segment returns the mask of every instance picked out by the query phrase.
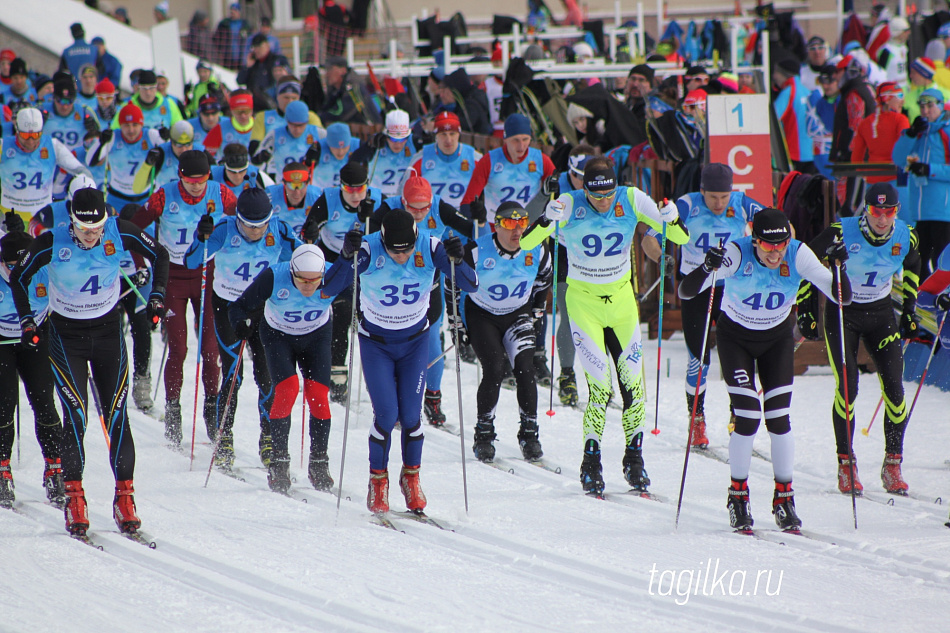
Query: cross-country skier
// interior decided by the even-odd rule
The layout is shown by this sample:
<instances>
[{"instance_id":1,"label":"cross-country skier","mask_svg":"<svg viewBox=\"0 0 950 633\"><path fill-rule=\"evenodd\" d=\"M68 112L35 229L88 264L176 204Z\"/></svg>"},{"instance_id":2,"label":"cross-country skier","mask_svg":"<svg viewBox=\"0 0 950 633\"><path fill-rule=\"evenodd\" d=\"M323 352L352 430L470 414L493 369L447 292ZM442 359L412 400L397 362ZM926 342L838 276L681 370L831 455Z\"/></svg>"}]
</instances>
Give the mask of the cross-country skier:
<instances>
[{"instance_id":1,"label":"cross-country skier","mask_svg":"<svg viewBox=\"0 0 950 633\"><path fill-rule=\"evenodd\" d=\"M901 474L901 467L907 411L902 380L904 366L901 339L913 339L919 335L919 318L916 314L917 289L921 263L916 232L896 217L899 212L898 192L890 182L872 184L865 194L865 211L861 216L844 218L827 228L810 242L809 246L815 253L823 253L835 240L843 240L849 252L849 275L862 282L852 288L853 300L844 310L845 351L848 371L847 392L850 402L845 401L841 362L841 329L837 305L828 302L824 316L824 338L831 365L835 372L837 389L832 411L838 461L838 487L841 492L850 494L852 476L856 495L862 493L863 487L858 477L856 465L852 460L855 402L858 391L857 357L859 341L863 340L877 368L885 401L884 433L885 453L881 475L886 491L896 494L906 494L908 487ZM817 329L818 296L810 285L804 283L800 293L798 320L802 335L819 341L822 333ZM903 313L897 322L891 300L892 277L902 269ZM850 437L845 413L846 408L850 416Z\"/></svg>"},{"instance_id":2,"label":"cross-country skier","mask_svg":"<svg viewBox=\"0 0 950 633\"><path fill-rule=\"evenodd\" d=\"M312 184L325 189L340 186L342 170L347 163L351 162L352 155L360 146L360 140L352 137L349 126L343 123L333 123L328 126L325 138L319 140L317 148L312 148L305 157L303 162L313 164L312 175Z\"/></svg>"},{"instance_id":3,"label":"cross-country skier","mask_svg":"<svg viewBox=\"0 0 950 633\"><path fill-rule=\"evenodd\" d=\"M638 310L631 280L630 252L637 224L641 221L659 231L666 222L668 239L677 244L684 244L690 236L679 218L675 203L660 208L642 191L634 187L617 186L616 174L607 158L590 158L584 169L584 190L564 193L547 205L544 213L521 238L521 248L530 251L558 229L560 241L567 247L569 265L566 303L575 345L586 374L590 395L583 419L584 451L580 477L585 492L600 496L604 489L600 449L605 423L607 405L612 393L610 363L616 367L623 404L622 421L626 444L622 468L627 483L635 489L646 490L650 480L644 467L642 444L645 415L645 397L642 373L642 348Z\"/></svg>"},{"instance_id":4,"label":"cross-country skier","mask_svg":"<svg viewBox=\"0 0 950 633\"><path fill-rule=\"evenodd\" d=\"M55 228L36 239L13 273L11 285L20 319L22 346L37 346L43 335L36 324L30 293L31 280L44 268L48 267L50 290L49 355L64 415L62 461L67 503L65 511L66 528L72 535L84 535L90 524L82 481L85 460L83 440L87 425L87 383L90 368L108 430L110 449L110 464L116 480L116 492L112 506L115 521L121 531L133 533L141 526L133 498L134 445L126 408L128 389L128 359L119 319L118 299L124 283L120 275L120 262L127 251L135 252L151 261L154 274L152 291L148 299L148 317L155 322L165 314L164 293L168 277L168 252L133 224L108 216L104 195L96 189L82 189L74 196L71 208L73 222L69 227Z\"/></svg>"},{"instance_id":5,"label":"cross-country skier","mask_svg":"<svg viewBox=\"0 0 950 633\"><path fill-rule=\"evenodd\" d=\"M463 197L468 187L477 162L482 158L482 154L469 145L460 143L460 122L457 115L448 111L442 111L435 116L434 123L435 142L424 146L416 155L412 167L416 174L426 178L430 183L434 193L451 206L459 208Z\"/></svg>"},{"instance_id":6,"label":"cross-country skier","mask_svg":"<svg viewBox=\"0 0 950 633\"><path fill-rule=\"evenodd\" d=\"M303 376L303 396L310 409L310 449L308 476L315 490L329 491L334 483L329 471L328 447L331 419L328 398L333 297L321 291L325 262L322 249L306 243L295 250L289 262L280 262L263 271L229 308L230 323L236 332L241 328L253 327L253 315L263 306L264 318L260 321L259 332L274 388L274 398L269 412L273 451L268 472L268 483L274 491L287 492L291 484L289 469L290 459L288 445L292 411L298 392L297 367Z\"/></svg>"},{"instance_id":7,"label":"cross-country skier","mask_svg":"<svg viewBox=\"0 0 950 633\"><path fill-rule=\"evenodd\" d=\"M327 131L310 122L310 111L304 101L294 101L289 104L285 112L286 123L279 125L267 133L253 157L253 161L256 165L270 173L279 173L288 163L298 162L315 163L319 161L321 152L320 139L326 136Z\"/></svg>"},{"instance_id":8,"label":"cross-country skier","mask_svg":"<svg viewBox=\"0 0 950 633\"><path fill-rule=\"evenodd\" d=\"M686 299L698 296L713 270L724 280L722 313L717 323L717 343L722 371L736 420L729 446L731 480L727 503L731 525L735 530L749 531L753 526L748 481L754 437L763 414L770 437L775 487L772 511L778 526L784 530L797 530L802 524L795 510L793 489L794 446L789 417L794 369L793 356L793 318L791 311L801 280L806 279L835 301L839 289L838 268L826 269L808 246L792 238L791 227L785 215L777 209L764 208L753 217L752 234L707 250L703 263L682 280L679 291L680 297ZM831 262L842 264L848 258L848 249L842 241L832 243L826 254ZM840 280L840 291L844 305L851 302L851 285L845 273ZM764 405L760 404L755 382L756 368L762 385Z\"/></svg>"},{"instance_id":9,"label":"cross-country skier","mask_svg":"<svg viewBox=\"0 0 950 633\"><path fill-rule=\"evenodd\" d=\"M281 182L264 188L272 203L275 216L287 223L293 230L295 235L301 235L308 212L323 192L319 187L310 184L310 172L302 162L290 162L283 166Z\"/></svg>"},{"instance_id":10,"label":"cross-country skier","mask_svg":"<svg viewBox=\"0 0 950 633\"><path fill-rule=\"evenodd\" d=\"M190 122L182 120L175 123L170 130L170 140L148 150L144 161L135 174L133 185L133 190L140 193L145 193L167 184L178 180L179 157L186 151L193 149L194 129Z\"/></svg>"},{"instance_id":11,"label":"cross-country skier","mask_svg":"<svg viewBox=\"0 0 950 633\"><path fill-rule=\"evenodd\" d=\"M370 478L367 506L374 513L389 512L388 491L389 486L388 463L391 434L397 420L402 426L402 467L399 482L409 510L421 511L427 503L419 479L424 435L420 419L423 389L428 355L428 330L429 287L437 270L451 277L453 269L458 287L469 293L478 289L477 276L470 262L463 261L463 247L458 236L449 237L444 243L424 229L420 230L411 214L403 210L392 210L385 216L380 231L363 238L362 231L355 229L346 234L339 258L327 274L324 293L332 295L353 283L355 264L359 275L359 317L361 358L374 411L374 422L369 439Z\"/></svg>"},{"instance_id":12,"label":"cross-country skier","mask_svg":"<svg viewBox=\"0 0 950 633\"><path fill-rule=\"evenodd\" d=\"M397 196L400 191L400 184L405 180L404 175L417 151L412 140L408 113L402 110L395 109L386 114L384 131L372 136L369 141L353 154L352 159L372 165L372 176L370 186L381 190L384 196L389 197Z\"/></svg>"}]
</instances>

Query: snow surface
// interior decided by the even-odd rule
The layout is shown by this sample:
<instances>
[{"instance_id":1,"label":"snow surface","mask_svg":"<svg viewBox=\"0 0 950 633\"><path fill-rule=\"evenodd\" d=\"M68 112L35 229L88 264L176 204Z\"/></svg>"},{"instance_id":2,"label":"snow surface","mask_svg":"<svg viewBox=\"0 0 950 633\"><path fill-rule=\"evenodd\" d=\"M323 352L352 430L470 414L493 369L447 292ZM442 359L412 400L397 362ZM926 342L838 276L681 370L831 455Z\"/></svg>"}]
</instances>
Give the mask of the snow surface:
<instances>
[{"instance_id":1,"label":"snow surface","mask_svg":"<svg viewBox=\"0 0 950 633\"><path fill-rule=\"evenodd\" d=\"M106 548L100 552L68 538L61 513L46 503L41 484L42 460L32 433L28 406L22 417L22 459L13 458L19 513L0 511L0 554L5 581L0 597L0 630L32 632L66 626L70 631L664 631L944 631L950 588L950 531L944 526L948 508L932 501L947 493L946 394L925 386L907 434L904 474L917 498L892 498L880 488L878 470L884 453L880 418L868 439L858 434L854 443L869 499L857 499L859 530L853 529L850 499L835 492L835 455L830 414L834 381L825 371L796 378L792 421L797 443L795 498L805 529L825 541L776 533L770 514L771 464L755 457L750 478L754 516L767 541L731 534L725 507L728 465L692 454L679 530L673 528L686 437L685 344L679 335L663 343L660 435L646 435L645 454L654 492L667 498L665 504L626 495L621 470L623 443L618 410L610 408L603 452L609 502L583 496L576 476L582 451L581 412L557 405L554 418L546 417L548 390L539 393L545 461L564 470L560 475L523 463L518 448L515 392L503 390L498 412L498 461L514 473L479 464L470 453L477 369L462 364L470 513L463 508L459 437L427 428L422 479L430 514L455 529L453 533L397 518L402 534L371 524L365 506L368 430L373 415L364 387L360 414L351 416L342 507L337 515L335 497L311 489L292 438L294 486L306 503L269 492L257 455L258 424L251 382L242 391L235 435L237 461L246 483L213 472L208 489L202 488L211 453L200 422L195 462L164 447L162 423L129 408L137 445L136 500L144 531L158 543L153 551L118 536L109 510L114 486L102 437L93 418L88 431L85 482L94 539ZM706 407L713 447L727 446L727 397L714 360ZM863 375L856 410L865 427L879 396L876 376ZM458 429L454 357L449 358L443 384L450 429ZM330 468L338 478L344 409L334 404ZM649 421L652 429L656 368L656 341L646 342ZM191 418L194 345L192 340L181 403ZM389 496L395 511L403 506L395 480ZM755 447L768 455L768 436L762 428ZM155 336L153 375L163 349ZM393 465L399 465L399 444L393 442ZM725 583L706 578L707 567ZM299 438L299 408L292 436Z\"/></svg>"}]
</instances>

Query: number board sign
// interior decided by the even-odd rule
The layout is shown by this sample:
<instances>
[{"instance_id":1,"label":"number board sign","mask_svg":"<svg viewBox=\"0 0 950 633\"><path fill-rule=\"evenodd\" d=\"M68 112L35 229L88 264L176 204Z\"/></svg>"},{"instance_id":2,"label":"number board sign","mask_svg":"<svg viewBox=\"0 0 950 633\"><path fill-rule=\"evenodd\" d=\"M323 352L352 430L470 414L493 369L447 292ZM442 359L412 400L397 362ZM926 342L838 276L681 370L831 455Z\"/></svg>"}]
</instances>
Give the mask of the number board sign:
<instances>
[{"instance_id":1,"label":"number board sign","mask_svg":"<svg viewBox=\"0 0 950 633\"><path fill-rule=\"evenodd\" d=\"M708 141L710 161L728 164L734 173L734 189L743 192L763 204L772 204L772 169L770 137L769 97L765 95L710 95L707 100Z\"/></svg>"}]
</instances>

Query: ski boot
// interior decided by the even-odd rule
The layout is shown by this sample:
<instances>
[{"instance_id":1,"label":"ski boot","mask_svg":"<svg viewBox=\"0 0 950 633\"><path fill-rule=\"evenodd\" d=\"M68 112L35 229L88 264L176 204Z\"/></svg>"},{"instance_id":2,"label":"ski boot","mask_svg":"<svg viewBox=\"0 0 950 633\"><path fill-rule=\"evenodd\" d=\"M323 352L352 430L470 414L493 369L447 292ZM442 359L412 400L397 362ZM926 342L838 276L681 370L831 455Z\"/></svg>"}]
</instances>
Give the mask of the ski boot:
<instances>
[{"instance_id":1,"label":"ski boot","mask_svg":"<svg viewBox=\"0 0 950 633\"><path fill-rule=\"evenodd\" d=\"M628 446L625 450L623 461L623 470L624 476L629 486L633 489L641 492L645 491L651 482L644 467L644 462L642 456L642 449Z\"/></svg>"},{"instance_id":2,"label":"ski boot","mask_svg":"<svg viewBox=\"0 0 950 633\"><path fill-rule=\"evenodd\" d=\"M46 459L44 472L43 483L49 501L55 506L61 509L65 507L66 503L66 496L64 484L64 480L60 458Z\"/></svg>"},{"instance_id":3,"label":"ski boot","mask_svg":"<svg viewBox=\"0 0 950 633\"><path fill-rule=\"evenodd\" d=\"M794 498L791 482L783 483L776 481L773 499L773 508L772 510L776 523L781 530L788 532L799 532L802 522L798 516L795 509Z\"/></svg>"},{"instance_id":4,"label":"ski boot","mask_svg":"<svg viewBox=\"0 0 950 633\"><path fill-rule=\"evenodd\" d=\"M330 392L329 397L330 401L339 404L346 404L347 398L347 385L348 371L346 367L333 366L331 370Z\"/></svg>"},{"instance_id":5,"label":"ski boot","mask_svg":"<svg viewBox=\"0 0 950 633\"><path fill-rule=\"evenodd\" d=\"M388 471L384 469L382 470L375 470L371 469L368 489L367 506L371 513L378 514L387 513L390 509L388 501L389 483Z\"/></svg>"},{"instance_id":6,"label":"ski boot","mask_svg":"<svg viewBox=\"0 0 950 633\"><path fill-rule=\"evenodd\" d=\"M548 361L545 349L537 349L534 354L533 361L537 385L546 388L551 386L552 376L548 365Z\"/></svg>"},{"instance_id":7,"label":"ski boot","mask_svg":"<svg viewBox=\"0 0 950 633\"><path fill-rule=\"evenodd\" d=\"M89 521L87 507L81 480L64 482L67 499L67 503L64 512L67 532L74 536L84 536L89 526Z\"/></svg>"},{"instance_id":8,"label":"ski boot","mask_svg":"<svg viewBox=\"0 0 950 633\"><path fill-rule=\"evenodd\" d=\"M334 485L334 481L330 475L328 455L325 451L321 453L311 450L309 460L308 473L309 479L315 490L322 491L330 491Z\"/></svg>"},{"instance_id":9,"label":"ski boot","mask_svg":"<svg viewBox=\"0 0 950 633\"><path fill-rule=\"evenodd\" d=\"M147 413L153 408L154 404L151 394L151 374L142 375L134 374L132 392L134 404L140 410Z\"/></svg>"},{"instance_id":10,"label":"ski boot","mask_svg":"<svg viewBox=\"0 0 950 633\"><path fill-rule=\"evenodd\" d=\"M262 465L267 468L271 465L273 450L272 438L270 434L267 434L262 430L259 437L259 454Z\"/></svg>"},{"instance_id":11,"label":"ski boot","mask_svg":"<svg viewBox=\"0 0 950 633\"><path fill-rule=\"evenodd\" d=\"M518 435L519 446L525 460L529 462L535 462L541 460L543 453L539 438L539 429L537 421L535 417L522 416L520 428Z\"/></svg>"},{"instance_id":12,"label":"ski boot","mask_svg":"<svg viewBox=\"0 0 950 633\"><path fill-rule=\"evenodd\" d=\"M167 442L174 447L179 447L183 436L182 431L181 404L177 401L166 401L165 409L164 422L165 427L164 436Z\"/></svg>"},{"instance_id":13,"label":"ski boot","mask_svg":"<svg viewBox=\"0 0 950 633\"><path fill-rule=\"evenodd\" d=\"M882 481L885 489L888 493L906 496L909 488L908 484L903 479L901 470L902 454L885 454L885 459L882 467L881 474Z\"/></svg>"},{"instance_id":14,"label":"ski boot","mask_svg":"<svg viewBox=\"0 0 950 633\"><path fill-rule=\"evenodd\" d=\"M489 417L487 418L478 420L475 427L473 451L478 460L484 462L491 462L495 454L495 449L493 443L496 437L493 424L493 418Z\"/></svg>"},{"instance_id":15,"label":"ski boot","mask_svg":"<svg viewBox=\"0 0 950 633\"><path fill-rule=\"evenodd\" d=\"M15 500L14 485L10 463L10 459L0 461L0 507L8 509L12 508Z\"/></svg>"},{"instance_id":16,"label":"ski boot","mask_svg":"<svg viewBox=\"0 0 950 633\"><path fill-rule=\"evenodd\" d=\"M233 436L230 430L223 431L214 458L214 465L224 470L231 471L235 458L233 440Z\"/></svg>"},{"instance_id":17,"label":"ski boot","mask_svg":"<svg viewBox=\"0 0 950 633\"><path fill-rule=\"evenodd\" d=\"M421 488L419 473L420 466L403 466L402 468L399 481L401 490L405 498L407 507L410 511L417 512L421 512L426 506L426 498Z\"/></svg>"},{"instance_id":18,"label":"ski boot","mask_svg":"<svg viewBox=\"0 0 950 633\"><path fill-rule=\"evenodd\" d=\"M691 448L695 448L704 449L708 447L709 441L706 432L706 426L703 408L703 393L700 396L699 402L695 404L696 410L695 417L692 418L695 396L687 394L687 412L692 421L692 427Z\"/></svg>"},{"instance_id":19,"label":"ski boot","mask_svg":"<svg viewBox=\"0 0 950 633\"><path fill-rule=\"evenodd\" d=\"M739 532L751 532L754 522L751 513L751 509L750 498L747 480L740 480L732 479L728 492L727 509L729 510L730 526L735 530Z\"/></svg>"},{"instance_id":20,"label":"ski boot","mask_svg":"<svg viewBox=\"0 0 950 633\"><path fill-rule=\"evenodd\" d=\"M441 400L442 394L440 390L432 390L426 389L424 397L424 412L429 424L436 427L442 427L446 421L446 417L441 408Z\"/></svg>"},{"instance_id":21,"label":"ski boot","mask_svg":"<svg viewBox=\"0 0 950 633\"><path fill-rule=\"evenodd\" d=\"M863 493L863 486L858 477L858 472L855 459L852 472L852 462L847 454L838 454L838 488L841 493L846 494L851 494L851 475L853 471L854 491L856 496L861 496Z\"/></svg>"},{"instance_id":22,"label":"ski boot","mask_svg":"<svg viewBox=\"0 0 950 633\"><path fill-rule=\"evenodd\" d=\"M578 395L576 377L573 368L562 368L560 376L558 378L558 395L560 400L563 405L573 407L577 405L578 399Z\"/></svg>"},{"instance_id":23,"label":"ski boot","mask_svg":"<svg viewBox=\"0 0 950 633\"><path fill-rule=\"evenodd\" d=\"M471 345L467 343L460 343L458 348L460 359L464 362L471 364L477 363L477 357Z\"/></svg>"},{"instance_id":24,"label":"ski boot","mask_svg":"<svg viewBox=\"0 0 950 633\"><path fill-rule=\"evenodd\" d=\"M212 395L205 395L203 405L202 413L204 422L206 427L206 432L210 442L214 442L217 431L217 394Z\"/></svg>"},{"instance_id":25,"label":"ski boot","mask_svg":"<svg viewBox=\"0 0 950 633\"><path fill-rule=\"evenodd\" d=\"M602 496L604 491L605 484L602 476L601 453L597 441L593 439L588 439L585 444L584 454L580 470L580 480L585 493L596 496Z\"/></svg>"},{"instance_id":26,"label":"ski boot","mask_svg":"<svg viewBox=\"0 0 950 633\"><path fill-rule=\"evenodd\" d=\"M291 487L291 480L289 472L290 457L289 454L277 454L275 453L269 461L267 478L270 489L275 492L286 494Z\"/></svg>"},{"instance_id":27,"label":"ski boot","mask_svg":"<svg viewBox=\"0 0 950 633\"><path fill-rule=\"evenodd\" d=\"M124 481L116 481L116 487L113 507L114 519L120 531L124 533L134 533L141 527L141 521L136 514L136 509L133 494L134 496L133 480L126 480Z\"/></svg>"}]
</instances>

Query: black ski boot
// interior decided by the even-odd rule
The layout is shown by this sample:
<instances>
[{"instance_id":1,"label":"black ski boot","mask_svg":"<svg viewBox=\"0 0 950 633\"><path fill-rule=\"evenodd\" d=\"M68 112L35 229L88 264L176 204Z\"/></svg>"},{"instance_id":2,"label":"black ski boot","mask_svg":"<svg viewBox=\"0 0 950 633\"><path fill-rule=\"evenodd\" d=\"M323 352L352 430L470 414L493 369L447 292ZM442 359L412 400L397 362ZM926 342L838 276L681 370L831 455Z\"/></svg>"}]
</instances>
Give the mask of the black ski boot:
<instances>
[{"instance_id":1,"label":"black ski boot","mask_svg":"<svg viewBox=\"0 0 950 633\"><path fill-rule=\"evenodd\" d=\"M732 479L728 492L727 509L729 510L730 524L732 528L738 532L751 532L754 522L751 513L750 497L747 480L740 480Z\"/></svg>"},{"instance_id":2,"label":"black ski boot","mask_svg":"<svg viewBox=\"0 0 950 633\"><path fill-rule=\"evenodd\" d=\"M791 482L783 483L776 481L773 499L773 513L776 523L781 530L788 532L799 532L801 527L802 523L795 510L794 495Z\"/></svg>"},{"instance_id":3,"label":"black ski boot","mask_svg":"<svg viewBox=\"0 0 950 633\"><path fill-rule=\"evenodd\" d=\"M605 485L602 475L601 454L599 446L596 440L590 439L585 442L584 454L580 470L580 480L585 493L597 496L603 495Z\"/></svg>"},{"instance_id":4,"label":"black ski boot","mask_svg":"<svg viewBox=\"0 0 950 633\"><path fill-rule=\"evenodd\" d=\"M208 437L211 442L215 440L217 425L217 394L204 396L204 400L202 413L204 422L206 426L206 432Z\"/></svg>"},{"instance_id":5,"label":"black ski boot","mask_svg":"<svg viewBox=\"0 0 950 633\"><path fill-rule=\"evenodd\" d=\"M442 391L438 390L432 390L426 389L424 396L424 412L429 424L436 427L442 427L446 421L446 417L441 408Z\"/></svg>"},{"instance_id":6,"label":"black ski boot","mask_svg":"<svg viewBox=\"0 0 950 633\"><path fill-rule=\"evenodd\" d=\"M65 508L66 502L65 483L60 458L46 458L45 463L43 482L48 500L55 506L61 509Z\"/></svg>"},{"instance_id":7,"label":"black ski boot","mask_svg":"<svg viewBox=\"0 0 950 633\"><path fill-rule=\"evenodd\" d=\"M560 400L563 405L573 407L577 405L578 399L578 395L576 377L573 368L562 368L560 376L558 378L558 395Z\"/></svg>"},{"instance_id":8,"label":"black ski boot","mask_svg":"<svg viewBox=\"0 0 950 633\"><path fill-rule=\"evenodd\" d=\"M521 451L525 460L531 462L539 461L543 457L543 453L539 438L539 429L536 417L530 416L522 415L520 429L517 437Z\"/></svg>"},{"instance_id":9,"label":"black ski boot","mask_svg":"<svg viewBox=\"0 0 950 633\"><path fill-rule=\"evenodd\" d=\"M533 358L536 380L538 386L547 388L551 386L552 376L548 366L548 361L545 349L536 350Z\"/></svg>"},{"instance_id":10,"label":"black ski boot","mask_svg":"<svg viewBox=\"0 0 950 633\"><path fill-rule=\"evenodd\" d=\"M308 473L309 479L315 490L322 491L330 491L334 485L334 481L331 476L329 470L329 460L326 452L316 452L311 449L309 460Z\"/></svg>"},{"instance_id":11,"label":"black ski boot","mask_svg":"<svg viewBox=\"0 0 950 633\"><path fill-rule=\"evenodd\" d=\"M271 490L285 495L289 490L291 486L291 480L289 472L290 456L286 454L274 454L268 467L268 484Z\"/></svg>"},{"instance_id":12,"label":"black ski boot","mask_svg":"<svg viewBox=\"0 0 950 633\"><path fill-rule=\"evenodd\" d=\"M330 392L329 397L330 401L339 404L346 404L347 396L347 383L348 371L346 367L340 367L334 366L331 370Z\"/></svg>"},{"instance_id":13,"label":"black ski boot","mask_svg":"<svg viewBox=\"0 0 950 633\"><path fill-rule=\"evenodd\" d=\"M644 462L641 448L627 447L623 459L623 474L629 486L633 489L641 492L646 491L651 482L644 467Z\"/></svg>"},{"instance_id":14,"label":"black ski boot","mask_svg":"<svg viewBox=\"0 0 950 633\"><path fill-rule=\"evenodd\" d=\"M177 401L166 401L164 420L165 429L164 436L167 442L174 447L179 447L183 436L182 431L181 404Z\"/></svg>"},{"instance_id":15,"label":"black ski boot","mask_svg":"<svg viewBox=\"0 0 950 633\"><path fill-rule=\"evenodd\" d=\"M487 418L478 420L475 428L474 437L473 452L478 460L484 462L490 462L494 460L495 450L493 443L496 437L494 429L492 416Z\"/></svg>"}]
</instances>

